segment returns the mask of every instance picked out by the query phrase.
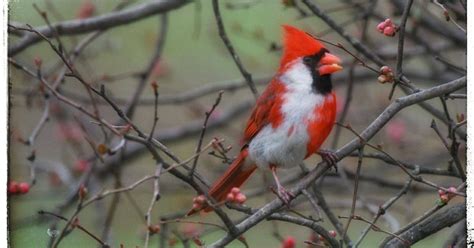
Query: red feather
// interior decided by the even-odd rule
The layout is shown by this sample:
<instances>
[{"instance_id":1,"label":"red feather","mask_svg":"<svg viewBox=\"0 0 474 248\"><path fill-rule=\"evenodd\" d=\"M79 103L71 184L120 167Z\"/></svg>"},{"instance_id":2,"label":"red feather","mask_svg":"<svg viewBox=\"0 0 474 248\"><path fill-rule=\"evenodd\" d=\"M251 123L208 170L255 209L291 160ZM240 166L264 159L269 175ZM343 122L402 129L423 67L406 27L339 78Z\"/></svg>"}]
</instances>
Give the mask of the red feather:
<instances>
[{"instance_id":1,"label":"red feather","mask_svg":"<svg viewBox=\"0 0 474 248\"><path fill-rule=\"evenodd\" d=\"M246 148L241 151L239 155L233 162L222 176L216 181L209 191L209 195L218 202L223 202L226 198L228 193L235 187L240 187L249 177L254 171L257 168L256 165L245 166L245 160L248 155L248 149ZM212 208L208 207L203 210L206 212L212 211Z\"/></svg>"},{"instance_id":2,"label":"red feather","mask_svg":"<svg viewBox=\"0 0 474 248\"><path fill-rule=\"evenodd\" d=\"M314 118L307 123L308 133L310 137L307 146L307 151L306 158L317 152L327 137L330 133L335 122L336 114L336 97L334 92L330 93L332 94L326 97L323 103L316 108L314 110L316 118Z\"/></svg>"},{"instance_id":3,"label":"red feather","mask_svg":"<svg viewBox=\"0 0 474 248\"><path fill-rule=\"evenodd\" d=\"M278 127L281 123L283 119L283 116L280 110L284 100L283 97L284 92L286 92L286 86L275 77L270 83L262 94L259 98L247 123L244 133L243 140L242 140L244 144L248 144L257 133L267 124L271 123L273 128Z\"/></svg>"},{"instance_id":4,"label":"red feather","mask_svg":"<svg viewBox=\"0 0 474 248\"><path fill-rule=\"evenodd\" d=\"M283 72L289 64L289 63L298 58L301 57L315 54L325 47L318 40L307 33L294 27L286 25L283 25L284 32L283 37L283 55L280 64L279 72Z\"/></svg>"}]
</instances>

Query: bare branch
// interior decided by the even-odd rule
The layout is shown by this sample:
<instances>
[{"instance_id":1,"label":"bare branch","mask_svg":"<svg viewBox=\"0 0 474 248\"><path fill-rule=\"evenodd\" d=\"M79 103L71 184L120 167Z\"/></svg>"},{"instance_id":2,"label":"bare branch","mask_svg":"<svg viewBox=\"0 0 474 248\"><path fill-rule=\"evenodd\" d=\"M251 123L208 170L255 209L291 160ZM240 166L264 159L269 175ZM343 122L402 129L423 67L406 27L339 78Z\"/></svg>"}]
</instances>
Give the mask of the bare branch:
<instances>
[{"instance_id":1,"label":"bare branch","mask_svg":"<svg viewBox=\"0 0 474 248\"><path fill-rule=\"evenodd\" d=\"M244 67L241 62L240 59L227 36L223 23L219 8L219 0L214 0L212 1L213 7L213 9L216 19L220 36L232 57L237 66L242 74L246 80L248 85L252 92L256 100L258 97L258 92L253 81L252 76Z\"/></svg>"},{"instance_id":2,"label":"bare branch","mask_svg":"<svg viewBox=\"0 0 474 248\"><path fill-rule=\"evenodd\" d=\"M461 203L453 206L440 213L436 214L422 222L412 227L399 236L410 243L407 245L412 245L424 238L432 234L437 232L442 229L453 225L466 217L466 208L465 204ZM406 247L407 244L402 243L397 239L392 239L387 242L385 247Z\"/></svg>"},{"instance_id":3,"label":"bare branch","mask_svg":"<svg viewBox=\"0 0 474 248\"><path fill-rule=\"evenodd\" d=\"M190 2L186 0L161 0L157 1L152 1L135 6L128 9L102 15L103 16L92 17L85 19L74 20L51 24L57 32L58 35L75 35L98 30L102 30L127 24L134 22L152 15L158 14L178 8ZM10 46L8 50L9 56L13 56L35 43L41 41L41 38L33 34L26 34L17 43ZM39 32L43 34L46 37L51 37L54 35L54 31L48 26L34 28Z\"/></svg>"}]
</instances>

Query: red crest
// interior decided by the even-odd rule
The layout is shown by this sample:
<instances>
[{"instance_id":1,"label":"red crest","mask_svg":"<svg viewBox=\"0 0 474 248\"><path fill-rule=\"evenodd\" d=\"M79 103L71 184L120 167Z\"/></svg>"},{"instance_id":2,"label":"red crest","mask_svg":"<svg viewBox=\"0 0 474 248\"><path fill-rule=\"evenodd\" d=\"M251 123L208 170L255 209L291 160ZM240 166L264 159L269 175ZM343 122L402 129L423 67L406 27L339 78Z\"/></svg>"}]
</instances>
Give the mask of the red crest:
<instances>
[{"instance_id":1,"label":"red crest","mask_svg":"<svg viewBox=\"0 0 474 248\"><path fill-rule=\"evenodd\" d=\"M288 63L300 57L312 55L320 51L320 49L325 47L321 43L313 37L307 33L301 30L291 26L287 25L283 25L283 55L280 64L280 71L285 68Z\"/></svg>"}]
</instances>

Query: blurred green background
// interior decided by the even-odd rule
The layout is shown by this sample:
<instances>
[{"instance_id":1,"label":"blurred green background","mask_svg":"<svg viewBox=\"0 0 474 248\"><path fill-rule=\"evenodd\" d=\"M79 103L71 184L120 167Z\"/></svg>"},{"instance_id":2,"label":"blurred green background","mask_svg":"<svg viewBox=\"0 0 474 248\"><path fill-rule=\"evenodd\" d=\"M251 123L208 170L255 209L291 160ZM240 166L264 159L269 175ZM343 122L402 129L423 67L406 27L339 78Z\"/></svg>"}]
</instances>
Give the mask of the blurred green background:
<instances>
[{"instance_id":1,"label":"blurred green background","mask_svg":"<svg viewBox=\"0 0 474 248\"><path fill-rule=\"evenodd\" d=\"M242 77L219 37L210 1L200 0L200 9L193 2L169 13L169 27L159 72L155 77L159 83L161 95L172 95L205 85ZM283 6L281 1L245 1L253 4L247 8L227 8L234 1L221 1L222 14L229 36L245 66L255 78L272 75L278 66L280 53L269 50L272 42L279 44L281 24L292 24L315 35L328 27L316 17L301 18L297 10ZM77 65L80 72L91 80L107 75L141 71L146 67L152 55L159 30L159 17L155 16L130 24L111 29L87 47ZM53 185L47 173L39 173L37 183L26 196L10 197L9 214L10 243L12 247L46 247L49 238L47 234L49 223L37 221L37 210L51 210L65 198L71 185ZM433 117L414 105L395 117L406 128L399 143L392 141L390 133L385 129L372 140L374 144L383 144L383 148L403 160L430 166L445 167L450 156L429 126ZM375 76L367 82L356 82L353 101L346 121L360 131L378 115L390 102L387 98L391 85L379 85ZM32 107L28 106L21 91L30 87L35 81L12 67L9 75L11 88L10 128L27 137L42 114L41 103L37 97ZM9 2L9 20L41 27L44 23L31 4L36 3L41 9L50 10L48 16L54 22L74 18L83 1L42 1L17 0ZM142 247L145 230L143 218L123 195L111 228L112 247ZM45 126L35 145L37 161L45 164L58 162L71 169L77 157L58 137L58 125L53 119ZM154 221L158 221L160 216L189 208L195 192L167 173L161 180L162 196L152 214ZM158 132L162 129L179 126L204 117L204 112L213 104L216 94L212 94L189 103L177 106L160 106ZM390 212L403 225L436 204L437 195L434 191L429 193L410 193L395 204ZM321 189L338 215L349 216L352 192L348 191L341 180L328 177ZM9 178L19 181L29 181L28 148L11 139L9 154ZM243 235L251 247L280 247L280 241L272 235L276 223L265 221ZM14 58L20 62L33 68L33 57L41 57L45 68L53 67L59 60L45 42L30 47ZM146 154L123 168L122 183L128 185L148 174L154 173L154 164L150 155ZM110 205L111 197L91 206L79 214L80 223L94 232L101 233L103 216L99 216ZM225 138L227 144L234 145L231 154L237 153L239 136L248 113L224 127L206 134L205 143L217 136ZM399 169L366 159L362 171L363 175L378 175L388 180L404 183L406 177ZM360 194L374 204L381 204L395 194L396 190L377 187L370 183L361 183ZM133 77L105 84L115 97L129 99L138 82ZM252 100L252 95L247 87L233 92L226 92L216 112L222 112L245 100ZM304 240L308 239L310 231L302 227L278 222L278 228L283 236L291 235L297 239L297 247L305 247ZM201 157L198 170L212 180L223 167L219 160L206 154ZM150 181L131 191L132 195L144 214L154 189ZM97 244L82 232L75 230L63 241L61 247L93 247ZM194 153L197 137L166 144L179 156L185 159ZM140 106L134 118L135 122L145 130L151 129L153 108L149 106ZM447 238L449 232L445 230L415 245L414 247L439 247ZM381 42L396 48L396 39L383 38L375 29L376 22L370 22L369 35L374 43ZM104 1L92 1L96 8L94 16L109 12L119 2L108 0ZM361 247L375 247L386 235L382 233L371 231ZM67 78L64 88L85 96L85 91L76 80ZM340 23L353 17L354 9L347 9L330 14ZM405 66L419 70L433 69L419 58L406 61ZM350 236L355 240L366 225L354 220L349 230ZM63 37L65 44L70 50L84 35ZM106 182L95 182L98 187L88 194L96 193L102 188L113 188L113 181L110 177ZM339 165L351 170L355 169L357 159L347 157ZM464 101L456 104L451 101L449 106L453 113L465 113ZM259 188L262 174L255 175L244 189ZM274 196L249 200L248 205L255 207L261 206ZM325 9L341 6L338 1L323 0L317 3ZM116 120L116 115L109 107L101 106L105 119ZM222 236L223 232L214 232L202 238L207 244ZM213 213L192 219L220 223ZM353 134L343 130L339 146L353 138ZM452 181L439 177L426 177L444 185L451 185ZM328 34L324 39L345 44L337 34ZM347 25L347 31L357 35L361 25ZM342 84L336 90L341 100L345 97L346 86ZM388 1L380 1L379 6L382 12L389 10ZM355 213L371 218L371 214L358 207ZM152 90L147 88L142 97L149 99L153 96ZM348 61L352 60L340 50L332 51ZM427 87L434 82L416 81L419 87ZM313 166L320 158L314 155L307 164ZM152 236L151 247L157 247L158 237ZM382 218L377 224L383 228L390 228ZM179 230L190 227L183 224L172 224ZM329 229L333 229L327 219L321 224ZM234 242L228 247L244 247L240 242ZM309 214L312 210L306 207L298 210ZM448 57L453 58L463 53L448 53ZM9 42L14 43L19 39L11 36ZM434 105L441 106L438 100L431 100ZM326 143L327 148L332 142L331 137ZM424 154L437 158L429 160ZM442 131L447 129L440 124Z\"/></svg>"}]
</instances>

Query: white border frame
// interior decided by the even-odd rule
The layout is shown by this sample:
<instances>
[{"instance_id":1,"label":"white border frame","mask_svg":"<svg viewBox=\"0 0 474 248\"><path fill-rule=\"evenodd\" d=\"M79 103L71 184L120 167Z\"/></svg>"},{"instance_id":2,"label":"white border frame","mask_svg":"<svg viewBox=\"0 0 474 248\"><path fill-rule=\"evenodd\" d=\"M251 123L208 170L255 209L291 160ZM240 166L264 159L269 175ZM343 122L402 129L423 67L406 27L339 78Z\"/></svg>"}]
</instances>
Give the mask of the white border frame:
<instances>
[{"instance_id":1,"label":"white border frame","mask_svg":"<svg viewBox=\"0 0 474 248\"><path fill-rule=\"evenodd\" d=\"M474 117L474 100L473 102L474 88L470 83L472 76L472 71L470 70L474 64L474 41L473 39L474 35L470 34L468 30L467 35L468 40L467 47L467 96L468 94L467 103L467 120L468 118L467 127L467 163L466 167L467 173L467 197L466 201L467 221L467 241L468 247L474 247L474 216L472 215L472 211L474 207L474 200L473 198L474 190L473 179L474 169L472 166L473 145L472 135L474 124L470 120L470 118ZM466 1L468 9L467 13L473 13L474 9L474 2L470 1ZM468 16L467 21L467 26L466 30L473 27L474 23L474 18Z\"/></svg>"},{"instance_id":2,"label":"white border frame","mask_svg":"<svg viewBox=\"0 0 474 248\"><path fill-rule=\"evenodd\" d=\"M2 164L4 168L0 174L0 247L8 247L7 218L7 173L5 173L7 168L8 148L8 96L8 79L7 75L8 71L7 64L7 31L8 9L8 1L2 1L2 28L1 33L0 66L1 70L0 75L0 82L2 82L0 89L0 161L5 161ZM472 159L472 151L473 141L471 140L474 124L468 120L467 125L468 140L467 138L467 173L468 177L467 184L467 239L468 247L474 247L474 216L471 214L474 207L474 201L473 197L474 191L474 180L473 176L474 172L474 168L470 166ZM474 64L474 35L470 35L468 31L467 56L467 64L468 68L467 79L468 79L467 90L468 95L467 102L467 118L474 117L474 102L472 98L474 94L474 86L469 85L471 77L471 68ZM473 2L467 1L468 13L474 13ZM474 17L467 17L468 28L474 26Z\"/></svg>"},{"instance_id":3,"label":"white border frame","mask_svg":"<svg viewBox=\"0 0 474 248\"><path fill-rule=\"evenodd\" d=\"M0 247L8 247L7 218L7 175L8 165L7 161L8 155L8 102L8 79L7 75L8 71L7 64L7 29L8 7L8 1L2 1L2 24L1 33L0 66L0 81L1 82L0 93L0 161L3 161L1 168L3 169L0 175Z\"/></svg>"}]
</instances>

